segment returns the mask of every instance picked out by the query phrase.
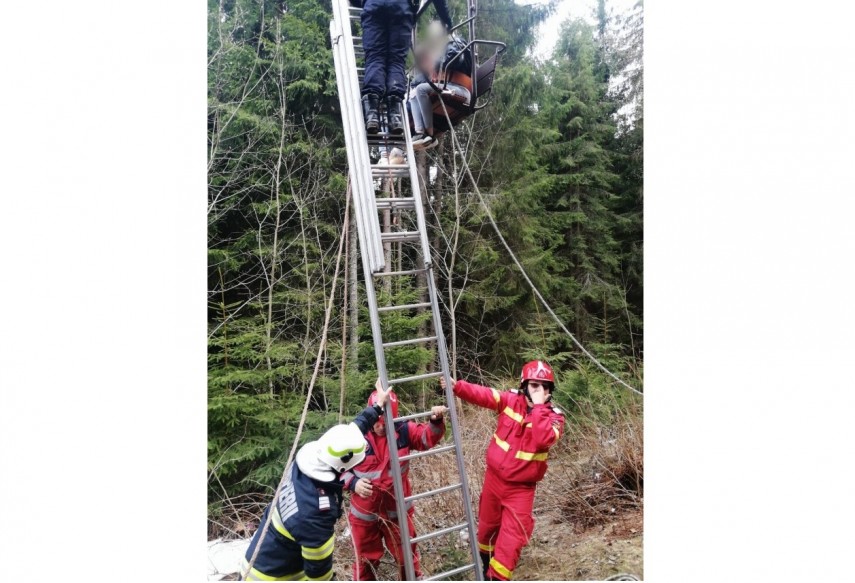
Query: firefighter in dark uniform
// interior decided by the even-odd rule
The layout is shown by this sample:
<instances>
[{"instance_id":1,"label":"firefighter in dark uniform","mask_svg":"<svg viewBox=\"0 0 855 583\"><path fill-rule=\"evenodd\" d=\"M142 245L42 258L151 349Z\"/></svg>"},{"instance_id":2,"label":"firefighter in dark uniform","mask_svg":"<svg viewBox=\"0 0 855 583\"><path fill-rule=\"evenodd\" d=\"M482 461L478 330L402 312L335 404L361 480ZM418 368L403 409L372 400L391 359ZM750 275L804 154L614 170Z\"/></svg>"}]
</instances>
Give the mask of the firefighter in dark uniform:
<instances>
[{"instance_id":1,"label":"firefighter in dark uniform","mask_svg":"<svg viewBox=\"0 0 855 583\"><path fill-rule=\"evenodd\" d=\"M402 135L404 131L401 103L407 91L406 60L411 44L411 36L419 0L364 0L361 17L365 58L365 75L362 90L362 102L367 134L376 134L380 128L379 105L381 98L385 99L389 132L394 135ZM432 0L439 19L449 31L452 26L446 0Z\"/></svg>"},{"instance_id":2,"label":"firefighter in dark uniform","mask_svg":"<svg viewBox=\"0 0 855 583\"><path fill-rule=\"evenodd\" d=\"M351 424L334 426L318 440L307 443L298 451L295 461L288 470L288 477L274 500L265 511L261 524L266 522L268 514L272 512L272 520L251 570L249 564L257 546L262 528L256 532L246 552L242 571L246 581L286 581L324 581L333 579L334 525L342 513L342 474L360 463L366 456L366 434L381 417L388 394L378 387L377 404L362 411Z\"/></svg>"}]
</instances>

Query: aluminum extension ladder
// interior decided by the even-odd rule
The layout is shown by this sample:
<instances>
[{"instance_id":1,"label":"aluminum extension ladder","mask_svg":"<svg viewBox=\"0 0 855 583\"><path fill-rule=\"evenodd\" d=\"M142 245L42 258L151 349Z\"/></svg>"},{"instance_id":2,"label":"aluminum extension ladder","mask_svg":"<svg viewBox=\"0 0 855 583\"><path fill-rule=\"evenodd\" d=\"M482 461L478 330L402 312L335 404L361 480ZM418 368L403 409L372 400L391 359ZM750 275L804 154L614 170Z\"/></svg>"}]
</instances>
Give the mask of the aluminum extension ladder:
<instances>
[{"instance_id":1,"label":"aluminum extension ladder","mask_svg":"<svg viewBox=\"0 0 855 583\"><path fill-rule=\"evenodd\" d=\"M363 59L362 38L353 35L352 25L360 21L361 9L350 6L348 0L333 0L333 18L330 29L352 191L378 374L383 388L408 382L442 377L446 379L446 405L449 410L453 443L398 458L395 431L387 432L405 570L408 581L415 580L411 544L467 530L471 559L467 564L427 578L437 580L473 570L470 580L483 580L470 492L464 468L457 411L450 381L447 351L442 329L425 222L423 202L409 130L402 136L392 136L381 126L381 132L370 137L366 134L361 104L360 87L365 68L357 66L357 58ZM461 490L464 516L460 524L419 535L411 539L407 525L407 507L415 500L446 493ZM454 450L457 471L460 479L458 483L404 497L401 465L411 459L435 455ZM423 374L406 374L391 377L386 362L386 350L402 346L425 344L436 343L440 370ZM384 342L382 314L390 312L420 310L429 308L434 332L426 337ZM378 306L374 283L381 278L414 278L422 275L426 283L430 301L403 305ZM383 244L388 242L420 246L421 263L410 269L395 271L385 265ZM379 211L405 212L415 214L415 230L381 233ZM374 178L409 178L413 196L396 198L376 196ZM406 164L371 164L370 147L401 148L406 154ZM391 408L386 408L386 427L393 427L394 422L429 417L430 411L393 419ZM405 126L409 125L407 108L403 107Z\"/></svg>"}]
</instances>

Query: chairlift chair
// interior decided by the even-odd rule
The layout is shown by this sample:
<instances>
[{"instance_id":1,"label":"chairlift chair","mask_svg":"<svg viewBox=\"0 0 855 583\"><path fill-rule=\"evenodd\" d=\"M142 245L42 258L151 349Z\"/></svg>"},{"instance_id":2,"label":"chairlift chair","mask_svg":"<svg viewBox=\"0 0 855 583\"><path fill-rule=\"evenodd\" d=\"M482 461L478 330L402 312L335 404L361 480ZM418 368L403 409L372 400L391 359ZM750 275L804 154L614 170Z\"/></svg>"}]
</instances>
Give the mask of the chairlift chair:
<instances>
[{"instance_id":1,"label":"chairlift chair","mask_svg":"<svg viewBox=\"0 0 855 583\"><path fill-rule=\"evenodd\" d=\"M476 37L475 24L477 13L477 0L468 0L468 15L466 19L452 28L449 32L453 33L466 26L468 34L467 42L461 51L446 65L446 69L454 60L463 56L467 50L472 54L472 70L469 76L471 83L470 98L468 102L446 90L448 81L447 76L443 75L445 80L434 83L427 74L428 82L432 86L431 101L433 107L434 135L438 136L461 123L465 118L487 106L490 100L486 99L491 91L499 58L506 48L506 44L500 41L480 39ZM494 47L496 51L479 66L477 50L479 46ZM434 0L421 0L416 17L417 23L419 18ZM417 25L413 30L412 48L415 52L417 37ZM450 127L445 114L446 109L451 123Z\"/></svg>"}]
</instances>

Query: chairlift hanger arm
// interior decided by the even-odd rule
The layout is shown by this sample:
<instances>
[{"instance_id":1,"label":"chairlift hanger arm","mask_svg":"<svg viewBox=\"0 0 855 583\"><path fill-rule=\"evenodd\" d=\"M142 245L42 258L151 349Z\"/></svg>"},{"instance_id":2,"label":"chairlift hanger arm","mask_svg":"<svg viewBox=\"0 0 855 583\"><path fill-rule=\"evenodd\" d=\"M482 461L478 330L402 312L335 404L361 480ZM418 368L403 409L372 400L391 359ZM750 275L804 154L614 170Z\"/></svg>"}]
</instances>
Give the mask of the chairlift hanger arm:
<instances>
[{"instance_id":1,"label":"chairlift hanger arm","mask_svg":"<svg viewBox=\"0 0 855 583\"><path fill-rule=\"evenodd\" d=\"M449 34L453 33L455 31L461 27L469 23L474 20L476 16L474 15L456 25L451 29L450 28Z\"/></svg>"},{"instance_id":2,"label":"chairlift hanger arm","mask_svg":"<svg viewBox=\"0 0 855 583\"><path fill-rule=\"evenodd\" d=\"M433 0L424 0L422 5L418 8L416 15L416 19L418 19L433 2Z\"/></svg>"},{"instance_id":3,"label":"chairlift hanger arm","mask_svg":"<svg viewBox=\"0 0 855 583\"><path fill-rule=\"evenodd\" d=\"M442 19L443 15L444 15L450 25L452 23L451 16L447 4L444 2L441 9L440 5L438 5L432 0L424 0L424 4L420 5L416 12L415 20L418 20L425 11L430 4L434 4L434 7L439 18Z\"/></svg>"}]
</instances>

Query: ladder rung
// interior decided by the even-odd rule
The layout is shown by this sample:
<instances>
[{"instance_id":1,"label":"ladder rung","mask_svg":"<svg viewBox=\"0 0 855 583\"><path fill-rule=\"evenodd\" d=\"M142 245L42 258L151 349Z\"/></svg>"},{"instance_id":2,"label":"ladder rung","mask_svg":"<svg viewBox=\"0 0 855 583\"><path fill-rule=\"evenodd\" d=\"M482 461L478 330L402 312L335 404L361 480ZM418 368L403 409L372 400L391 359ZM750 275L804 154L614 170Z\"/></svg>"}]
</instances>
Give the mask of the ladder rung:
<instances>
[{"instance_id":1,"label":"ladder rung","mask_svg":"<svg viewBox=\"0 0 855 583\"><path fill-rule=\"evenodd\" d=\"M430 496L458 489L462 487L462 483L458 483L458 484L442 487L434 490L430 490L422 493L410 496L405 498L405 502L409 502ZM415 539L412 540L415 542Z\"/></svg>"},{"instance_id":2,"label":"ladder rung","mask_svg":"<svg viewBox=\"0 0 855 583\"><path fill-rule=\"evenodd\" d=\"M398 305L378 307L377 311L380 313L402 310L424 308L432 306L429 302L423 302L421 303L408 304L402 305Z\"/></svg>"},{"instance_id":3,"label":"ladder rung","mask_svg":"<svg viewBox=\"0 0 855 583\"><path fill-rule=\"evenodd\" d=\"M388 342L389 343L383 343L383 348L387 348L396 347L414 344L424 343L437 340L437 336L428 336L430 337L425 337L408 340Z\"/></svg>"},{"instance_id":4,"label":"ladder rung","mask_svg":"<svg viewBox=\"0 0 855 583\"><path fill-rule=\"evenodd\" d=\"M381 241L398 242L419 242L421 238L419 231L404 231L400 232L381 233Z\"/></svg>"},{"instance_id":5,"label":"ladder rung","mask_svg":"<svg viewBox=\"0 0 855 583\"><path fill-rule=\"evenodd\" d=\"M403 197L401 198L382 198L376 199L376 205L378 210L397 209L415 209L415 197Z\"/></svg>"},{"instance_id":6,"label":"ladder rung","mask_svg":"<svg viewBox=\"0 0 855 583\"><path fill-rule=\"evenodd\" d=\"M407 170L394 170L372 169L372 178L405 178L410 176L409 171Z\"/></svg>"},{"instance_id":7,"label":"ladder rung","mask_svg":"<svg viewBox=\"0 0 855 583\"><path fill-rule=\"evenodd\" d=\"M432 378L436 378L442 376L443 373L441 372L434 372L416 375L394 379L389 379L388 382L389 385L396 385L414 381ZM429 411L427 414L428 415L432 414ZM421 414L418 416L422 416L426 414Z\"/></svg>"},{"instance_id":8,"label":"ladder rung","mask_svg":"<svg viewBox=\"0 0 855 583\"><path fill-rule=\"evenodd\" d=\"M384 164L378 163L371 165L372 169L381 169L399 170L403 169L405 170L409 170L409 164Z\"/></svg>"},{"instance_id":9,"label":"ladder rung","mask_svg":"<svg viewBox=\"0 0 855 583\"><path fill-rule=\"evenodd\" d=\"M409 166L406 164L377 164L371 166L372 174L379 175L385 175L390 174L407 176L409 173Z\"/></svg>"},{"instance_id":10,"label":"ladder rung","mask_svg":"<svg viewBox=\"0 0 855 583\"><path fill-rule=\"evenodd\" d=\"M438 580L467 571L475 567L475 563L471 563L471 564L456 568L424 579L428 581L433 580Z\"/></svg>"},{"instance_id":11,"label":"ladder rung","mask_svg":"<svg viewBox=\"0 0 855 583\"><path fill-rule=\"evenodd\" d=\"M453 445L444 446L437 448L433 448L429 450L421 452L410 454L405 455L400 457L399 460L401 462L417 458L446 452L455 449L456 446L452 444Z\"/></svg>"},{"instance_id":12,"label":"ladder rung","mask_svg":"<svg viewBox=\"0 0 855 583\"><path fill-rule=\"evenodd\" d=\"M394 419L394 422L405 421L418 418L426 417L432 415L432 411L425 411L427 412L422 412L408 415L399 417Z\"/></svg>"},{"instance_id":13,"label":"ladder rung","mask_svg":"<svg viewBox=\"0 0 855 583\"><path fill-rule=\"evenodd\" d=\"M374 140L385 140L404 143L405 139L404 135L394 135L387 132L379 132L376 134L372 134L367 136L369 141Z\"/></svg>"},{"instance_id":14,"label":"ladder rung","mask_svg":"<svg viewBox=\"0 0 855 583\"><path fill-rule=\"evenodd\" d=\"M414 275L427 272L427 269L416 269L412 270L397 271L381 272L375 272L373 277L401 276L410 275Z\"/></svg>"},{"instance_id":15,"label":"ladder rung","mask_svg":"<svg viewBox=\"0 0 855 583\"><path fill-rule=\"evenodd\" d=\"M406 143L403 136L395 136L385 137L379 133L374 136L369 135L367 140L368 146L381 146L389 148L395 147L406 148ZM381 137L374 137L379 136Z\"/></svg>"},{"instance_id":16,"label":"ladder rung","mask_svg":"<svg viewBox=\"0 0 855 583\"><path fill-rule=\"evenodd\" d=\"M417 543L432 538L453 532L461 530L468 527L468 523L463 523L458 525L442 529L423 535L418 536L411 539L410 543Z\"/></svg>"}]
</instances>

